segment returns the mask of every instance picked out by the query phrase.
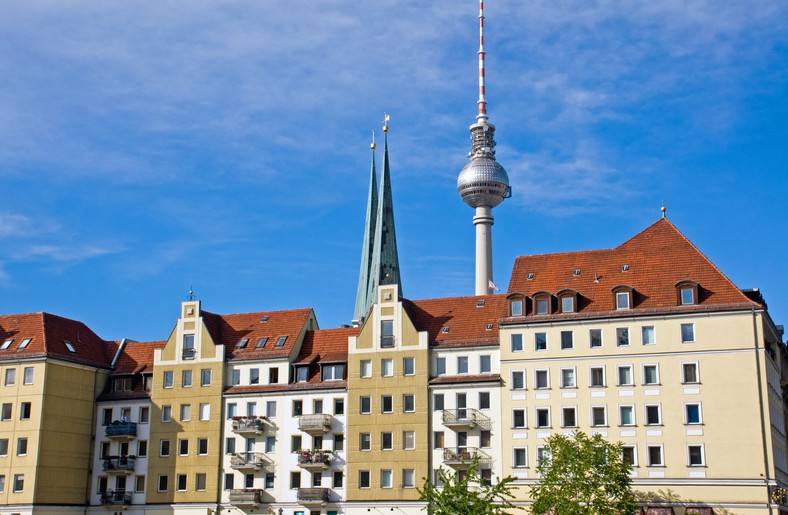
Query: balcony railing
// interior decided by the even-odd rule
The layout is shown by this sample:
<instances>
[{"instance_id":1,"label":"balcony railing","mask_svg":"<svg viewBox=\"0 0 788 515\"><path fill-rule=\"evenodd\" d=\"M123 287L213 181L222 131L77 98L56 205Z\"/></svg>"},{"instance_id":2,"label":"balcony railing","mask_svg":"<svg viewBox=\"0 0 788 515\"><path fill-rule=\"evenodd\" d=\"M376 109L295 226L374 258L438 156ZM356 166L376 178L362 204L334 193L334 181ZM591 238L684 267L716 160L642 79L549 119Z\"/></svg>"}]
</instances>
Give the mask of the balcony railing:
<instances>
[{"instance_id":1,"label":"balcony railing","mask_svg":"<svg viewBox=\"0 0 788 515\"><path fill-rule=\"evenodd\" d=\"M298 465L303 468L309 470L323 470L329 467L333 458L333 454L332 451L326 450L301 450L297 452Z\"/></svg>"},{"instance_id":2,"label":"balcony railing","mask_svg":"<svg viewBox=\"0 0 788 515\"><path fill-rule=\"evenodd\" d=\"M108 456L103 458L102 467L105 472L114 473L125 473L127 474L133 472L135 467L135 458L131 457L126 457Z\"/></svg>"},{"instance_id":3,"label":"balcony railing","mask_svg":"<svg viewBox=\"0 0 788 515\"><path fill-rule=\"evenodd\" d=\"M315 414L313 415L304 415L299 418L299 430L309 433L326 433L331 429L332 416L327 414Z\"/></svg>"},{"instance_id":4,"label":"balcony railing","mask_svg":"<svg viewBox=\"0 0 788 515\"><path fill-rule=\"evenodd\" d=\"M264 428L264 423L267 417L257 416L238 416L233 417L232 424L233 431L240 434L245 433L252 433L259 434L263 432Z\"/></svg>"},{"instance_id":5,"label":"balcony railing","mask_svg":"<svg viewBox=\"0 0 788 515\"><path fill-rule=\"evenodd\" d=\"M330 488L299 488L297 492L297 501L303 505L314 505L319 504L324 505L330 501Z\"/></svg>"},{"instance_id":6,"label":"balcony railing","mask_svg":"<svg viewBox=\"0 0 788 515\"><path fill-rule=\"evenodd\" d=\"M185 360L194 360L196 356L196 350L193 348L184 348L182 351L182 359Z\"/></svg>"},{"instance_id":7,"label":"balcony railing","mask_svg":"<svg viewBox=\"0 0 788 515\"><path fill-rule=\"evenodd\" d=\"M267 469L271 463L266 457L264 453L248 452L243 453L238 453L233 455L230 459L231 467L236 470L256 470Z\"/></svg>"},{"instance_id":8,"label":"balcony railing","mask_svg":"<svg viewBox=\"0 0 788 515\"><path fill-rule=\"evenodd\" d=\"M133 422L115 420L105 427L105 434L108 438L119 439L132 439L136 437L137 433L137 424Z\"/></svg>"},{"instance_id":9,"label":"balcony railing","mask_svg":"<svg viewBox=\"0 0 788 515\"><path fill-rule=\"evenodd\" d=\"M487 468L492 465L492 457L475 447L459 447L454 449L448 448L444 448L444 453L443 460L446 465L460 468L469 466L474 459L478 458L480 466Z\"/></svg>"},{"instance_id":10,"label":"balcony railing","mask_svg":"<svg viewBox=\"0 0 788 515\"><path fill-rule=\"evenodd\" d=\"M484 429L489 430L491 426L491 419L480 411L472 408L460 408L451 410L444 410L442 414L443 425L447 427L467 427L472 429L478 426Z\"/></svg>"},{"instance_id":11,"label":"balcony railing","mask_svg":"<svg viewBox=\"0 0 788 515\"><path fill-rule=\"evenodd\" d=\"M229 502L234 505L256 505L262 503L263 493L262 489L232 489L229 494Z\"/></svg>"},{"instance_id":12,"label":"balcony railing","mask_svg":"<svg viewBox=\"0 0 788 515\"><path fill-rule=\"evenodd\" d=\"M111 491L113 490L108 490L108 491L101 493L101 505L127 505L131 504L131 498L132 494L123 490Z\"/></svg>"}]
</instances>

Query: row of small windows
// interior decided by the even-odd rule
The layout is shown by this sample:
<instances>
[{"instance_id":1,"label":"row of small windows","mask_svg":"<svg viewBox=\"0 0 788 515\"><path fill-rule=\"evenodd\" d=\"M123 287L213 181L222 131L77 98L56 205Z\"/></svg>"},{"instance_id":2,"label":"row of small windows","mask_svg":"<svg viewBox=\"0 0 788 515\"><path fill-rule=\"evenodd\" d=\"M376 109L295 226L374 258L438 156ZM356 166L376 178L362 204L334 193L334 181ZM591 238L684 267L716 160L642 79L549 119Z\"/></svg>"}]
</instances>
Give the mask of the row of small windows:
<instances>
[{"instance_id":1,"label":"row of small windows","mask_svg":"<svg viewBox=\"0 0 788 515\"><path fill-rule=\"evenodd\" d=\"M378 484L373 486L386 489L395 488L393 481L394 475L392 469L382 469L380 472L380 479ZM407 488L415 488L415 469L402 469L402 482L396 487ZM371 478L371 471L367 470L359 470L358 487L361 489L367 489L372 487Z\"/></svg>"},{"instance_id":2,"label":"row of small windows","mask_svg":"<svg viewBox=\"0 0 788 515\"><path fill-rule=\"evenodd\" d=\"M304 403L302 399L294 399L292 402L292 416L299 416L306 415L304 408ZM338 397L333 399L333 415L344 415L345 409L345 402L343 398ZM276 418L277 414L277 401L266 401L265 406L265 416L268 418ZM324 414L324 399L312 399L312 414ZM226 418L229 419L240 416L238 412L238 403L227 403ZM246 416L251 417L258 416L257 411L257 402L246 402Z\"/></svg>"},{"instance_id":3,"label":"row of small windows","mask_svg":"<svg viewBox=\"0 0 788 515\"><path fill-rule=\"evenodd\" d=\"M489 391L478 392L478 409L482 410L491 409L491 395ZM433 393L433 411L443 411L445 408L445 393ZM461 410L467 409L468 407L467 393L455 393L455 403L456 409Z\"/></svg>"},{"instance_id":4,"label":"row of small windows","mask_svg":"<svg viewBox=\"0 0 788 515\"><path fill-rule=\"evenodd\" d=\"M395 374L395 365L393 359L380 359L380 373L382 377L393 377ZM411 357L403 357L401 365L401 374L404 376L414 376L416 372L415 367L415 358ZM361 360L360 365L359 374L361 378L369 378L373 377L373 360Z\"/></svg>"},{"instance_id":5,"label":"row of small windows","mask_svg":"<svg viewBox=\"0 0 788 515\"><path fill-rule=\"evenodd\" d=\"M344 379L344 364L337 363L335 364L320 364L320 381L338 381ZM294 368L294 376L295 382L307 382L309 379L309 365L296 365ZM260 372L260 368L250 368L248 371L248 385L254 385L261 384ZM268 384L278 384L280 381L279 367L270 367L268 370ZM241 369L233 369L230 371L229 386L236 386L241 384Z\"/></svg>"},{"instance_id":6,"label":"row of small windows","mask_svg":"<svg viewBox=\"0 0 788 515\"><path fill-rule=\"evenodd\" d=\"M651 444L646 446L645 458L647 467L666 467L664 448L663 444ZM706 467L704 447L704 444L686 444L686 466L691 467ZM512 451L512 468L529 468L527 448L523 447L515 447ZM624 461L635 467L639 466L638 454L636 445L624 445L622 448L622 457ZM544 462L549 462L550 458L549 451L544 447L541 446L536 448L537 453L535 466Z\"/></svg>"},{"instance_id":7,"label":"row of small windows","mask_svg":"<svg viewBox=\"0 0 788 515\"><path fill-rule=\"evenodd\" d=\"M148 440L136 440L136 453L131 453L130 442L119 442L117 448L117 453L112 453L112 442L108 441L104 441L100 442L99 455L100 459L108 459L114 457L129 457L144 458L148 456Z\"/></svg>"},{"instance_id":8,"label":"row of small windows","mask_svg":"<svg viewBox=\"0 0 788 515\"><path fill-rule=\"evenodd\" d=\"M196 473L194 477L194 491L206 491L207 487L207 483L206 481L207 475L204 473ZM188 491L188 476L185 474L176 474L176 483L175 487L176 491ZM166 492L169 488L169 475L159 475L158 478L157 490L160 492Z\"/></svg>"},{"instance_id":9,"label":"row of small windows","mask_svg":"<svg viewBox=\"0 0 788 515\"><path fill-rule=\"evenodd\" d=\"M643 406L643 426L659 426L663 425L662 409L661 404L647 404ZM607 405L590 406L588 425L592 427L610 427ZM560 428L579 428L578 410L577 406L565 406L560 408ZM635 404L618 405L618 427L637 426ZM701 403L684 403L684 425L702 425ZM533 427L537 429L545 429L552 428L551 407L536 407L534 411ZM511 427L515 429L523 429L528 428L527 409L514 408L511 415Z\"/></svg>"},{"instance_id":10,"label":"row of small windows","mask_svg":"<svg viewBox=\"0 0 788 515\"><path fill-rule=\"evenodd\" d=\"M509 299L509 316L515 317L528 315L541 316L559 313L575 313L582 309L580 303L583 299L582 295L575 290L567 289L561 291L554 295L546 291L537 292L528 296L521 294L510 294ZM615 310L628 310L636 307L637 297L635 288L620 284L611 290L612 298L612 305ZM683 306L697 304L699 285L692 281L683 281L676 284L676 304Z\"/></svg>"},{"instance_id":11,"label":"row of small windows","mask_svg":"<svg viewBox=\"0 0 788 515\"><path fill-rule=\"evenodd\" d=\"M478 358L478 367L477 369L479 374L487 374L492 373L492 359L491 355L480 355ZM469 356L456 356L456 374L459 375L471 374ZM435 376L447 375L447 357L437 357L435 360Z\"/></svg>"},{"instance_id":12,"label":"row of small windows","mask_svg":"<svg viewBox=\"0 0 788 515\"><path fill-rule=\"evenodd\" d=\"M9 349L15 340L12 338L4 340L2 344L0 344L0 351L4 351ZM29 345L33 338L23 338L16 350L23 350Z\"/></svg>"},{"instance_id":13,"label":"row of small windows","mask_svg":"<svg viewBox=\"0 0 788 515\"><path fill-rule=\"evenodd\" d=\"M333 471L331 475L332 479L332 488L337 489L344 488L344 475L343 471ZM301 471L291 471L290 476L290 489L296 489L301 488L302 482L301 475ZM232 473L227 473L224 477L224 490L232 490L236 488L236 474ZM275 473L269 472L263 476L263 489L268 490L275 488ZM250 489L255 488L256 474L243 474L243 488ZM314 488L322 487L322 482L323 476L321 472L313 472L310 476L310 485ZM328 510L327 515L337 515L337 511ZM293 515L304 515L304 511L295 511Z\"/></svg>"},{"instance_id":14,"label":"row of small windows","mask_svg":"<svg viewBox=\"0 0 788 515\"><path fill-rule=\"evenodd\" d=\"M416 434L412 431L403 431L401 441L395 443L394 432L381 432L379 441L375 443L375 448L384 451L393 451L395 447L399 450L404 450L406 451L415 450L416 446ZM372 433L359 433L359 451L371 451L373 448L373 440Z\"/></svg>"},{"instance_id":15,"label":"row of small windows","mask_svg":"<svg viewBox=\"0 0 788 515\"><path fill-rule=\"evenodd\" d=\"M26 456L28 452L28 437L19 437L16 441L16 456ZM2 438L0 441L0 457L7 457L9 454L9 438Z\"/></svg>"},{"instance_id":16,"label":"row of small windows","mask_svg":"<svg viewBox=\"0 0 788 515\"><path fill-rule=\"evenodd\" d=\"M179 406L179 421L184 422L191 421L192 415L191 404L186 403ZM206 421L210 420L210 403L199 403L198 408L198 420L202 421ZM161 421L167 423L173 420L172 405L162 405L161 410Z\"/></svg>"},{"instance_id":17,"label":"row of small windows","mask_svg":"<svg viewBox=\"0 0 788 515\"><path fill-rule=\"evenodd\" d=\"M15 386L17 379L17 372L16 368L6 368L4 374L4 386ZM23 367L23 378L22 385L32 385L34 382L34 367Z\"/></svg>"},{"instance_id":18,"label":"row of small windows","mask_svg":"<svg viewBox=\"0 0 788 515\"><path fill-rule=\"evenodd\" d=\"M13 403L3 403L0 407L0 421L4 422L13 420ZM19 420L28 420L31 418L32 410L32 402L21 402L19 405Z\"/></svg>"},{"instance_id":19,"label":"row of small windows","mask_svg":"<svg viewBox=\"0 0 788 515\"><path fill-rule=\"evenodd\" d=\"M253 348L258 349L264 349L269 339L268 337L261 337L256 340ZM250 338L242 338L237 342L235 347L238 349L242 349L247 348L250 341ZM274 348L283 347L287 340L287 336L279 336L274 344Z\"/></svg>"},{"instance_id":20,"label":"row of small windows","mask_svg":"<svg viewBox=\"0 0 788 515\"><path fill-rule=\"evenodd\" d=\"M177 454L180 456L188 456L190 443L189 439L186 438L177 440ZM170 439L161 439L159 442L159 456L164 457L170 456L171 449L170 448ZM208 438L197 438L197 445L196 454L204 456L208 454Z\"/></svg>"},{"instance_id":21,"label":"row of small windows","mask_svg":"<svg viewBox=\"0 0 788 515\"><path fill-rule=\"evenodd\" d=\"M200 372L200 386L211 386L212 378L212 369L202 369ZM163 388L174 388L174 371L163 371L162 382ZM193 382L193 370L183 370L181 376L181 387L191 387Z\"/></svg>"},{"instance_id":22,"label":"row of small windows","mask_svg":"<svg viewBox=\"0 0 788 515\"><path fill-rule=\"evenodd\" d=\"M680 328L680 343L695 343L695 330L694 323L681 323ZM645 345L656 345L656 330L654 326L641 326L640 335L640 344ZM625 347L631 345L630 327L617 327L615 331L615 339L617 347ZM575 348L575 342L574 331L570 330L560 331L560 349L566 350ZM601 348L603 344L603 329L589 329L588 336L588 343L590 348ZM535 332L533 341L534 351L548 351L548 332ZM524 352L524 335L520 333L512 333L510 337L510 347L512 352Z\"/></svg>"},{"instance_id":23,"label":"row of small windows","mask_svg":"<svg viewBox=\"0 0 788 515\"><path fill-rule=\"evenodd\" d=\"M13 474L12 493L20 493L24 491L24 474ZM0 493L5 493L6 489L6 475L0 475Z\"/></svg>"},{"instance_id":24,"label":"row of small windows","mask_svg":"<svg viewBox=\"0 0 788 515\"><path fill-rule=\"evenodd\" d=\"M590 366L588 370L588 387L599 388L607 386L606 366ZM653 386L660 385L659 364L654 364L642 364L641 384L645 386ZM616 386L635 386L634 373L634 365L616 365ZM697 361L681 363L682 384L699 384L699 370ZM576 367L565 367L559 369L559 388L578 388ZM533 389L551 389L550 369L534 369ZM523 390L527 388L525 370L512 370L511 379L509 386L511 390Z\"/></svg>"},{"instance_id":25,"label":"row of small windows","mask_svg":"<svg viewBox=\"0 0 788 515\"><path fill-rule=\"evenodd\" d=\"M394 413L394 397L391 395L382 395L380 398L380 413L389 414ZM415 394L403 394L401 407L403 413L410 413L415 412ZM369 396L361 396L359 399L359 414L372 414L372 398Z\"/></svg>"},{"instance_id":26,"label":"row of small windows","mask_svg":"<svg viewBox=\"0 0 788 515\"><path fill-rule=\"evenodd\" d=\"M118 420L122 422L133 422L143 424L149 423L150 415L150 409L147 405L138 407L136 420L133 420L131 407L121 407L119 410L119 416ZM110 425L114 419L113 416L114 412L113 408L104 408L102 412L102 425L105 426Z\"/></svg>"},{"instance_id":27,"label":"row of small windows","mask_svg":"<svg viewBox=\"0 0 788 515\"><path fill-rule=\"evenodd\" d=\"M97 483L97 492L101 497L111 501L122 501L132 490L128 489L127 480L127 476L120 475L115 477L115 490L110 492L108 482L109 478L106 476L99 476ZM133 492L138 493L145 493L146 475L137 475L134 477Z\"/></svg>"}]
</instances>

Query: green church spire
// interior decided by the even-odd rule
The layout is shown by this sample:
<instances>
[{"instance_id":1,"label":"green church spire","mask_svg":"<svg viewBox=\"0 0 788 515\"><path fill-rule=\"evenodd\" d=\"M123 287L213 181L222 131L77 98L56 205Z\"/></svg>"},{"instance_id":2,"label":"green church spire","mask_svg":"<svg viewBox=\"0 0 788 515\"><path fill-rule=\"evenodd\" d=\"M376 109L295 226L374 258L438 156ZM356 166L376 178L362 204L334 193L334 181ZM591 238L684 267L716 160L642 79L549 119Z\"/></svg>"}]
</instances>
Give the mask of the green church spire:
<instances>
[{"instance_id":1,"label":"green church spire","mask_svg":"<svg viewBox=\"0 0 788 515\"><path fill-rule=\"evenodd\" d=\"M372 153L372 159L366 218L363 241L361 263L357 294L353 318L354 321L360 321L366 316L371 304L371 300L368 295L371 276L370 272L372 261L377 215L378 200L377 191L377 182L375 162L375 153L376 145L374 139L374 131L373 131L371 147Z\"/></svg>"}]
</instances>

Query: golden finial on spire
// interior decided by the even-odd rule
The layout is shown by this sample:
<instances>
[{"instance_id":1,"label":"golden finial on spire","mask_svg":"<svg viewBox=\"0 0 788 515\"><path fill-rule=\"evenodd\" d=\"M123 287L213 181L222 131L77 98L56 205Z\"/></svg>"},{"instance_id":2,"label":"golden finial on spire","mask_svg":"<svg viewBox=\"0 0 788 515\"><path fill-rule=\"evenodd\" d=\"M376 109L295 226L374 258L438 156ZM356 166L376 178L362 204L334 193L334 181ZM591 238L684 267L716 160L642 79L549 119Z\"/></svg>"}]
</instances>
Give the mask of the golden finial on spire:
<instances>
[{"instance_id":1,"label":"golden finial on spire","mask_svg":"<svg viewBox=\"0 0 788 515\"><path fill-rule=\"evenodd\" d=\"M388 122L390 121L390 117L385 111L384 114L384 119L382 123L383 127L383 132L386 133L388 132Z\"/></svg>"},{"instance_id":2,"label":"golden finial on spire","mask_svg":"<svg viewBox=\"0 0 788 515\"><path fill-rule=\"evenodd\" d=\"M372 139L370 147L373 151L374 150L376 149L375 136L375 132L376 131L372 130Z\"/></svg>"},{"instance_id":3,"label":"golden finial on spire","mask_svg":"<svg viewBox=\"0 0 788 515\"><path fill-rule=\"evenodd\" d=\"M664 200L663 203L661 207L661 213L662 213L661 217L662 219L666 219L666 213L667 209L664 204Z\"/></svg>"}]
</instances>

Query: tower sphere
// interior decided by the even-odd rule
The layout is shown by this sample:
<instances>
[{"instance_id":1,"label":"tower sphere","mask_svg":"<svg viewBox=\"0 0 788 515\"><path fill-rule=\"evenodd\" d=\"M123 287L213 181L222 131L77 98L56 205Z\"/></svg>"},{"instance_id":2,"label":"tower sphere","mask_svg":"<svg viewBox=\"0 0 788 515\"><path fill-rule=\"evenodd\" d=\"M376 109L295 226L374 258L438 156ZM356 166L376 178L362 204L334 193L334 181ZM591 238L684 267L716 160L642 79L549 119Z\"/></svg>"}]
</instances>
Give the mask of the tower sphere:
<instances>
[{"instance_id":1,"label":"tower sphere","mask_svg":"<svg viewBox=\"0 0 788 515\"><path fill-rule=\"evenodd\" d=\"M499 205L503 200L509 196L509 180L507 172L493 157L473 157L462 169L457 179L457 189L463 201L473 208L484 206L493 208Z\"/></svg>"}]
</instances>

